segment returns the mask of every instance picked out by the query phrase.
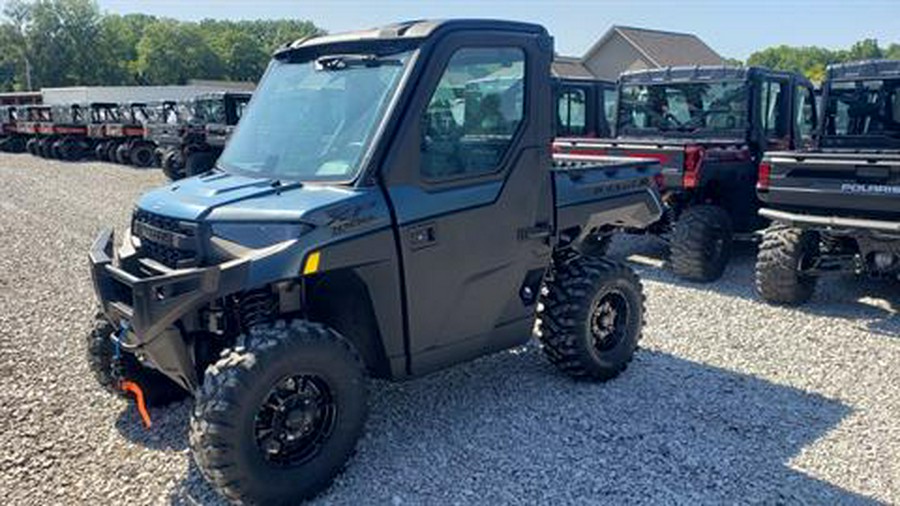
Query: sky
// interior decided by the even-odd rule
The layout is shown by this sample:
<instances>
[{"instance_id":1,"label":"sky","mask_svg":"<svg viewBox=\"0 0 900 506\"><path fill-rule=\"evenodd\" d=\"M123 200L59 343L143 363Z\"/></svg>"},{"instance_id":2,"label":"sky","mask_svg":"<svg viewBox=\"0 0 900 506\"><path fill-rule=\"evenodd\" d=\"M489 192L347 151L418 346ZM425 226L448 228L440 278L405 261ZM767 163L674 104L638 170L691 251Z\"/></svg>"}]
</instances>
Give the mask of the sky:
<instances>
[{"instance_id":1,"label":"sky","mask_svg":"<svg viewBox=\"0 0 900 506\"><path fill-rule=\"evenodd\" d=\"M527 0L307 0L303 1L269 0L98 0L103 12L123 14L139 12L185 20L198 20L206 18L229 19L291 18L308 19L331 33L372 27L408 19L477 17L521 20L544 24L555 38L557 53L580 56L613 24L695 33L723 56L744 59L756 50L779 44L824 46L830 48L844 48L863 38L876 38L884 46L894 42L900 43L900 0L755 0L751 1L711 0L660 1L656 0L563 0L549 1Z\"/></svg>"}]
</instances>

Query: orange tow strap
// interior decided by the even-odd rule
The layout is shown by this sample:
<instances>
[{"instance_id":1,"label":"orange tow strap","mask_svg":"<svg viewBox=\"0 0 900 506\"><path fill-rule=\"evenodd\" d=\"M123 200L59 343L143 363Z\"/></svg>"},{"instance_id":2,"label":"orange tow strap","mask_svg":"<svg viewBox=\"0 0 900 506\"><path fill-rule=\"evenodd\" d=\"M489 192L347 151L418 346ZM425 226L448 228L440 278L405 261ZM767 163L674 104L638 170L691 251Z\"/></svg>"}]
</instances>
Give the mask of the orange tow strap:
<instances>
[{"instance_id":1,"label":"orange tow strap","mask_svg":"<svg viewBox=\"0 0 900 506\"><path fill-rule=\"evenodd\" d=\"M127 380L123 380L120 385L121 389L134 395L136 405L144 425L147 429L151 427L151 421L145 402L144 394L140 386L136 383Z\"/></svg>"}]
</instances>

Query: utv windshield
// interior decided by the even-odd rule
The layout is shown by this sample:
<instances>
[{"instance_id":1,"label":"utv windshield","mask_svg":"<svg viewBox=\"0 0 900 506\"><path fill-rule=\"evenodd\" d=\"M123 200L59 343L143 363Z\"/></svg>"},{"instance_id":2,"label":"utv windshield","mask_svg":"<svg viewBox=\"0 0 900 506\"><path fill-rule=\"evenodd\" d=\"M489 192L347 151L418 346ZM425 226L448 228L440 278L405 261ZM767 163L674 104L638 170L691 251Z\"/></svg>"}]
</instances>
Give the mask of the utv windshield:
<instances>
[{"instance_id":1,"label":"utv windshield","mask_svg":"<svg viewBox=\"0 0 900 506\"><path fill-rule=\"evenodd\" d=\"M749 99L747 84L741 80L721 82L699 83L694 82L641 85L623 85L620 96L618 131L625 134L683 134L742 135L748 124Z\"/></svg>"},{"instance_id":2,"label":"utv windshield","mask_svg":"<svg viewBox=\"0 0 900 506\"><path fill-rule=\"evenodd\" d=\"M900 80L868 80L855 82L832 82L829 87L825 115L824 136L829 137L854 136L880 136L900 139Z\"/></svg>"},{"instance_id":3,"label":"utv windshield","mask_svg":"<svg viewBox=\"0 0 900 506\"><path fill-rule=\"evenodd\" d=\"M224 100L210 99L199 99L194 104L194 110L193 119L199 123L205 123L222 124L226 123L226 117Z\"/></svg>"},{"instance_id":4,"label":"utv windshield","mask_svg":"<svg viewBox=\"0 0 900 506\"><path fill-rule=\"evenodd\" d=\"M314 61L273 63L246 110L237 129L219 160L219 166L224 170L245 175L287 180L331 180L350 181L359 173L361 161L371 142L379 121L396 89L411 53L404 52L386 56L360 55L341 55L321 57Z\"/></svg>"}]
</instances>

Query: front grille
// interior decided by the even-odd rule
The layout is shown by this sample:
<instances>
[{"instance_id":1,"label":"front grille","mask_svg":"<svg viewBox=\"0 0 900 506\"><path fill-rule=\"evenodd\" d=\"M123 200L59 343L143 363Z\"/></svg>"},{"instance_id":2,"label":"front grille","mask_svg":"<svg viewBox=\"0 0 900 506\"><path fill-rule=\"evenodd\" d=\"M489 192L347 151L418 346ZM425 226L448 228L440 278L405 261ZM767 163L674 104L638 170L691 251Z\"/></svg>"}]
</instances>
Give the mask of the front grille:
<instances>
[{"instance_id":1,"label":"front grille","mask_svg":"<svg viewBox=\"0 0 900 506\"><path fill-rule=\"evenodd\" d=\"M199 251L196 240L196 225L138 209L134 212L132 224L132 232L140 241L140 249L143 256L163 264L171 268L183 268L197 265L199 258Z\"/></svg>"}]
</instances>

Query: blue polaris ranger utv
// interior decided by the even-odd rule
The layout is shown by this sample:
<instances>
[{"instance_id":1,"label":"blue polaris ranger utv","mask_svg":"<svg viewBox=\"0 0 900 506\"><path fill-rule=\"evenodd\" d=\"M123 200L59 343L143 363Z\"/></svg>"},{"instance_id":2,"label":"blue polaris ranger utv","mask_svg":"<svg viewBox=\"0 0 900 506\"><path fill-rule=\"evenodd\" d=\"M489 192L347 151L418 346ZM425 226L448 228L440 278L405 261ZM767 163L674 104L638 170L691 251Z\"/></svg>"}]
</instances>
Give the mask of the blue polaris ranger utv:
<instances>
[{"instance_id":1,"label":"blue polaris ranger utv","mask_svg":"<svg viewBox=\"0 0 900 506\"><path fill-rule=\"evenodd\" d=\"M298 41L279 50L214 170L163 187L141 197L115 254L111 230L101 232L90 252L93 280L102 309L88 338L88 359L99 382L109 390L133 393L146 424L151 423L144 407L193 395L189 442L199 468L214 487L231 500L255 503L292 503L323 491L345 464L363 430L367 409L367 378L408 379L528 341L536 314L538 339L551 362L573 377L595 380L612 379L626 367L636 349L644 317L642 289L637 276L625 266L583 250L583 245L620 227L641 228L659 219L662 208L655 187L656 161L570 155L551 158L554 117L550 68L554 41L541 26L511 22L458 20L441 22L413 21L370 30Z\"/></svg>"}]
</instances>

